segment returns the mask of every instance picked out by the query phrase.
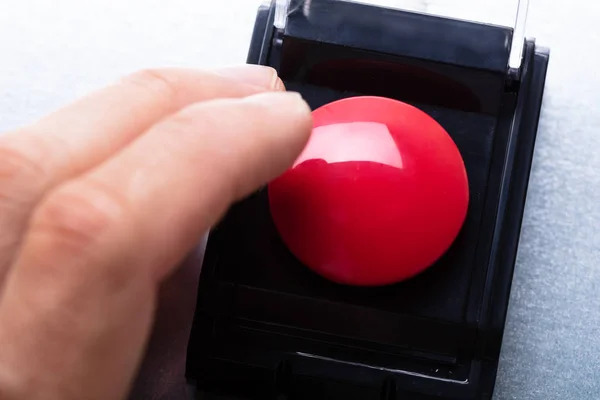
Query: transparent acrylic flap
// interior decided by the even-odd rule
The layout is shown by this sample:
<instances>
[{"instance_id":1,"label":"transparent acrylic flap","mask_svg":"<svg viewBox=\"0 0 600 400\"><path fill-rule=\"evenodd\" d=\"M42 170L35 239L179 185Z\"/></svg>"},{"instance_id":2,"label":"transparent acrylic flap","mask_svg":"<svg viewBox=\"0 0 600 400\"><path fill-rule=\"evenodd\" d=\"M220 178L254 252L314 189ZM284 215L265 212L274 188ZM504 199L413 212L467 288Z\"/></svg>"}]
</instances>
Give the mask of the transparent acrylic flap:
<instances>
[{"instance_id":1,"label":"transparent acrylic flap","mask_svg":"<svg viewBox=\"0 0 600 400\"><path fill-rule=\"evenodd\" d=\"M514 33L509 64L510 68L518 68L521 63L521 59L524 42L524 33L528 8L528 0L328 0L364 4L413 12L491 25L501 26L513 29ZM276 0L277 8L276 25L285 25L285 20L290 0ZM305 13L310 13L312 0L301 1Z\"/></svg>"}]
</instances>

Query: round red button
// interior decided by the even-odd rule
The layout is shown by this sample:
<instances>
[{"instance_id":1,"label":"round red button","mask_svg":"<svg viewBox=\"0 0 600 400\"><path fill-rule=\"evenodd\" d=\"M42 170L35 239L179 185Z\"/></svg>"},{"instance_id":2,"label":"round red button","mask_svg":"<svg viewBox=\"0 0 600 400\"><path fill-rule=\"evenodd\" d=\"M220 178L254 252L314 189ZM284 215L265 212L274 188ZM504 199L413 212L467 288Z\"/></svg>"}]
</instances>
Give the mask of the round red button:
<instances>
[{"instance_id":1,"label":"round red button","mask_svg":"<svg viewBox=\"0 0 600 400\"><path fill-rule=\"evenodd\" d=\"M292 253L305 265L324 277L342 284L365 286L386 285L405 280L425 270L444 254L454 241L465 220L469 199L468 181L462 157L450 136L434 119L413 106L390 99L378 97L355 97L327 104L313 112L314 128L308 144L292 168L270 183L268 189L272 218L283 241Z\"/></svg>"}]
</instances>

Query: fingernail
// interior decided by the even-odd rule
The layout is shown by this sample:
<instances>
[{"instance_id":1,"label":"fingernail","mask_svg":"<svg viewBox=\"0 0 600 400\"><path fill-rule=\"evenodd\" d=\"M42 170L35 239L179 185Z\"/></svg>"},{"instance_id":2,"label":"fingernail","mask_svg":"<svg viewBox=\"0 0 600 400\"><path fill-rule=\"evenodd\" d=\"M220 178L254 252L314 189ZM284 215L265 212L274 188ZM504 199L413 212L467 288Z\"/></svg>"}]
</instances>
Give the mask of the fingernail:
<instances>
[{"instance_id":1,"label":"fingernail","mask_svg":"<svg viewBox=\"0 0 600 400\"><path fill-rule=\"evenodd\" d=\"M299 112L310 112L310 109L308 105L300 94L296 92L267 92L248 97L244 100L250 102L257 103L271 107L276 107L283 111L295 110Z\"/></svg>"},{"instance_id":2,"label":"fingernail","mask_svg":"<svg viewBox=\"0 0 600 400\"><path fill-rule=\"evenodd\" d=\"M284 86L275 69L270 67L258 65L249 64L240 66L225 67L215 71L219 75L251 85L261 87L268 90L275 90L279 91L284 90Z\"/></svg>"},{"instance_id":3,"label":"fingernail","mask_svg":"<svg viewBox=\"0 0 600 400\"><path fill-rule=\"evenodd\" d=\"M285 84L283 82L278 76L276 80L275 89L276 91L280 91L285 92L286 90Z\"/></svg>"}]
</instances>

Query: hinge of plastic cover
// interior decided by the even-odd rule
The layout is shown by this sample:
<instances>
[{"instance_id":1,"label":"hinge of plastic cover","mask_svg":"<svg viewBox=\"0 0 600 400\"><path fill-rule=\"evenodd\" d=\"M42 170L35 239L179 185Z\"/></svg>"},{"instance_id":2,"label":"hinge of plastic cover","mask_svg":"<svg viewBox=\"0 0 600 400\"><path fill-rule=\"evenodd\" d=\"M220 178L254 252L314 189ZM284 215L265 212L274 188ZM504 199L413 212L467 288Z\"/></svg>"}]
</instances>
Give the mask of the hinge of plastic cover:
<instances>
[{"instance_id":1,"label":"hinge of plastic cover","mask_svg":"<svg viewBox=\"0 0 600 400\"><path fill-rule=\"evenodd\" d=\"M275 12L274 25L276 29L280 30L284 30L287 20L289 7L290 5L290 0L275 0Z\"/></svg>"}]
</instances>

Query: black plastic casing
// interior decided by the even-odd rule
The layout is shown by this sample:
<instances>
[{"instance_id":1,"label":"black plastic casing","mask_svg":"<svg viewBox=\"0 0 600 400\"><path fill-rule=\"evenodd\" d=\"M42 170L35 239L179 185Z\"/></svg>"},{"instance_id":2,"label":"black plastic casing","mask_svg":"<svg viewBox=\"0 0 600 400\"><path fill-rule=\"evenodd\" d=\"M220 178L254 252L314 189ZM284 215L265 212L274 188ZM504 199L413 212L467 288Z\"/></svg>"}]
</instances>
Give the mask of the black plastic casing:
<instances>
[{"instance_id":1,"label":"black plastic casing","mask_svg":"<svg viewBox=\"0 0 600 400\"><path fill-rule=\"evenodd\" d=\"M186 375L207 398L273 399L379 399L490 399L493 393L549 56L549 52L526 40L520 71L507 71L512 33L511 29L344 2L312 0L309 18L300 3L291 2L285 30L274 29L275 5L260 7L247 62L275 67L289 89L300 92L314 109L335 100L356 95L379 95L408 102L429 113L448 131L461 151L468 172L471 197L467 221L449 253L426 272L406 282L384 288L358 288L339 286L313 274L286 249L275 229L269 213L266 187L234 206L210 234L199 285L197 308L188 348Z\"/></svg>"}]
</instances>

